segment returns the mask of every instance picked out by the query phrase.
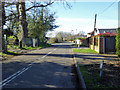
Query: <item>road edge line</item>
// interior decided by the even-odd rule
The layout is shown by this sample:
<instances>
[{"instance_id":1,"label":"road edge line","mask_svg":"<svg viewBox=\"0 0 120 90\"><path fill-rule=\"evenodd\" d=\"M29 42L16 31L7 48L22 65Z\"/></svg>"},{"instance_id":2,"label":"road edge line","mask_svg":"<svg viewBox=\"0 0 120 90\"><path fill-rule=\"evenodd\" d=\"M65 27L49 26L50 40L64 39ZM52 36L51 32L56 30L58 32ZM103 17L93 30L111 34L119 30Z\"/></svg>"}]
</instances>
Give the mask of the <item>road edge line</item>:
<instances>
[{"instance_id":1,"label":"road edge line","mask_svg":"<svg viewBox=\"0 0 120 90\"><path fill-rule=\"evenodd\" d=\"M76 68L79 81L79 83L82 83L80 84L84 90L87 90L85 82L83 77L81 73L78 65L75 58L75 55L72 48L73 56L73 60L75 64L75 68Z\"/></svg>"}]
</instances>

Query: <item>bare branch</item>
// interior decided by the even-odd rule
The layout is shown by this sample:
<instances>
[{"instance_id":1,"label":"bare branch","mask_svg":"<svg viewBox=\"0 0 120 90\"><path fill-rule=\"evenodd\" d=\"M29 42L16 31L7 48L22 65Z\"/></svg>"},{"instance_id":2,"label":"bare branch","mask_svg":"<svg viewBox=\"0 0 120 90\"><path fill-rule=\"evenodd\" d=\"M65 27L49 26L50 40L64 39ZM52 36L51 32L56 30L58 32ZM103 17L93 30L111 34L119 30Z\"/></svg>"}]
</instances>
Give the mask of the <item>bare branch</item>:
<instances>
[{"instance_id":1,"label":"bare branch","mask_svg":"<svg viewBox=\"0 0 120 90\"><path fill-rule=\"evenodd\" d=\"M16 5L16 3L15 2L9 3L5 2L5 4L8 4L4 6L7 7L8 7L12 5Z\"/></svg>"},{"instance_id":2,"label":"bare branch","mask_svg":"<svg viewBox=\"0 0 120 90\"><path fill-rule=\"evenodd\" d=\"M33 6L25 10L26 11L27 11L35 7L46 7L54 3L54 1L45 5L41 4L43 5Z\"/></svg>"},{"instance_id":3,"label":"bare branch","mask_svg":"<svg viewBox=\"0 0 120 90\"><path fill-rule=\"evenodd\" d=\"M25 11L29 11L31 9L36 7L46 7L54 3L54 1L53 2L50 2L45 5L42 4L41 5L37 5L37 6L34 5L34 6L33 6L25 10ZM12 16L15 16L15 17L18 16L19 17L20 15L18 15L18 12L15 12L7 16L6 16L6 20L5 21L7 21L10 20L14 18L11 18ZM10 5L15 5L18 4L18 3L14 3L14 2L13 3L5 3L8 4L10 6ZM20 3L19 3L20 4Z\"/></svg>"}]
</instances>

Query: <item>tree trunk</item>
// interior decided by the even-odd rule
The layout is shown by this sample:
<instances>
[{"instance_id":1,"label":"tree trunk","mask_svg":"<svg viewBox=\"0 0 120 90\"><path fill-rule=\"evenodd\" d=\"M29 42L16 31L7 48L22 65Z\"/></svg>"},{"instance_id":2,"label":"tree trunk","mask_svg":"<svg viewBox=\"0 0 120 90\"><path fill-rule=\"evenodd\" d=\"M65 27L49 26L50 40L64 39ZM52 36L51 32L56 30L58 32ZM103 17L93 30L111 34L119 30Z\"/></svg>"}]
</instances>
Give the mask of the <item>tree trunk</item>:
<instances>
[{"instance_id":1,"label":"tree trunk","mask_svg":"<svg viewBox=\"0 0 120 90\"><path fill-rule=\"evenodd\" d=\"M2 14L0 16L2 16L2 20L0 19L2 23L0 25L0 30L1 28L0 33L1 36L0 37L1 46L0 44L1 49L0 50L3 52L7 52L7 46L5 42L4 36L3 27L5 24L5 6L4 8L5 3L0 1L0 8L2 8L2 12L1 10Z\"/></svg>"},{"instance_id":2,"label":"tree trunk","mask_svg":"<svg viewBox=\"0 0 120 90\"><path fill-rule=\"evenodd\" d=\"M19 14L20 16L19 9L19 2L16 3L17 15L16 22L19 22ZM17 31L19 29L19 25L17 25L16 29L17 27Z\"/></svg>"},{"instance_id":3,"label":"tree trunk","mask_svg":"<svg viewBox=\"0 0 120 90\"><path fill-rule=\"evenodd\" d=\"M19 9L19 3L18 1L16 5L17 13L18 17L17 15L17 19L19 22L19 14L20 16Z\"/></svg>"},{"instance_id":4,"label":"tree trunk","mask_svg":"<svg viewBox=\"0 0 120 90\"><path fill-rule=\"evenodd\" d=\"M25 2L21 2L20 5L20 12L21 18L20 16L21 29L23 33L22 34L22 38L21 42L24 47L25 45L24 39L28 37L28 31L27 27L28 25L26 21L26 15L25 6Z\"/></svg>"},{"instance_id":5,"label":"tree trunk","mask_svg":"<svg viewBox=\"0 0 120 90\"><path fill-rule=\"evenodd\" d=\"M22 48L22 39L19 43L19 47Z\"/></svg>"},{"instance_id":6,"label":"tree trunk","mask_svg":"<svg viewBox=\"0 0 120 90\"><path fill-rule=\"evenodd\" d=\"M5 14L5 6L4 8L5 2L1 2L2 6L2 26L5 25L5 17L6 19Z\"/></svg>"}]
</instances>

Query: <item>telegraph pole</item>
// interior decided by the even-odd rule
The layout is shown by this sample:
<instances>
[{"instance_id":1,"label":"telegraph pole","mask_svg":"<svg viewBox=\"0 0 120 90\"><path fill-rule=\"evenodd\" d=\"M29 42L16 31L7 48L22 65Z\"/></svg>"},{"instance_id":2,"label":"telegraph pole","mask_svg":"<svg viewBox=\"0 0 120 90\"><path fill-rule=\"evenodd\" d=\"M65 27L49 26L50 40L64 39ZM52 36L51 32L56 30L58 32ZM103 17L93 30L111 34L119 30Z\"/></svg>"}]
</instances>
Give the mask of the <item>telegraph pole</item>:
<instances>
[{"instance_id":1,"label":"telegraph pole","mask_svg":"<svg viewBox=\"0 0 120 90\"><path fill-rule=\"evenodd\" d=\"M96 24L97 14L95 14L95 18L94 25L94 32L96 29Z\"/></svg>"}]
</instances>

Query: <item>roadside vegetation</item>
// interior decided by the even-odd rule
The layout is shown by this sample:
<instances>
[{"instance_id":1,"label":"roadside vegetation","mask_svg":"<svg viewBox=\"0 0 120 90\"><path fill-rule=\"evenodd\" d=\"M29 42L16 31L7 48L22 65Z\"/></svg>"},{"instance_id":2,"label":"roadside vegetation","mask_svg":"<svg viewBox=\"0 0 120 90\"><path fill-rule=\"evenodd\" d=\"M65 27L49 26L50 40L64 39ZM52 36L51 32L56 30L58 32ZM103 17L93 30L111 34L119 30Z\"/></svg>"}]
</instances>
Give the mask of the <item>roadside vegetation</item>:
<instances>
[{"instance_id":1,"label":"roadside vegetation","mask_svg":"<svg viewBox=\"0 0 120 90\"><path fill-rule=\"evenodd\" d=\"M73 40L72 37L73 35L71 33L63 32L59 31L61 32L57 32L55 36L55 37L50 38L48 41L48 43L60 43L64 41L72 41Z\"/></svg>"},{"instance_id":2,"label":"roadside vegetation","mask_svg":"<svg viewBox=\"0 0 120 90\"><path fill-rule=\"evenodd\" d=\"M0 56L2 57L2 60L5 60L14 56L21 55L21 53L14 52L7 50L7 52L3 53L4 52L0 52Z\"/></svg>"},{"instance_id":3,"label":"roadside vegetation","mask_svg":"<svg viewBox=\"0 0 120 90\"><path fill-rule=\"evenodd\" d=\"M97 81L99 80L99 74L94 73L94 80L93 77L91 74L90 72L89 74L89 70L85 69L85 66L84 65L80 65L79 63L79 68L81 72L85 82L87 89L88 87L91 88L101 88L99 87L103 88L103 86L101 85L94 84L98 82Z\"/></svg>"},{"instance_id":4,"label":"roadside vegetation","mask_svg":"<svg viewBox=\"0 0 120 90\"><path fill-rule=\"evenodd\" d=\"M103 74L101 78L99 77L100 69L99 70L100 65L99 64L95 64L81 65L79 63L79 68L81 72L85 82L87 88L90 89L98 89L102 88L105 89L103 88L108 89L113 89L120 88L119 82L120 82L119 74L118 74L120 69L119 67L115 67L115 66L110 64L104 63L103 72Z\"/></svg>"},{"instance_id":5,"label":"roadside vegetation","mask_svg":"<svg viewBox=\"0 0 120 90\"><path fill-rule=\"evenodd\" d=\"M19 46L15 45L7 45L8 49L7 52L3 53L4 52L0 52L0 56L2 57L2 60L7 60L5 59L12 58L14 56L22 55L29 51L30 50L34 50L43 48L48 47L50 47L52 45L47 43L45 44L40 45L42 46L36 47L29 47L25 46L21 48Z\"/></svg>"},{"instance_id":6,"label":"roadside vegetation","mask_svg":"<svg viewBox=\"0 0 120 90\"><path fill-rule=\"evenodd\" d=\"M84 45L80 44L79 46L82 47L88 47L88 45ZM79 44L71 44L74 46L78 47L78 45Z\"/></svg>"},{"instance_id":7,"label":"roadside vegetation","mask_svg":"<svg viewBox=\"0 0 120 90\"><path fill-rule=\"evenodd\" d=\"M9 49L13 49L24 50L28 50L39 49L51 46L51 44L47 43L45 44L43 44L37 47L31 47L25 46L21 48L17 45L7 45L8 50Z\"/></svg>"},{"instance_id":8,"label":"roadside vegetation","mask_svg":"<svg viewBox=\"0 0 120 90\"><path fill-rule=\"evenodd\" d=\"M118 28L116 38L116 53L120 59L120 28Z\"/></svg>"},{"instance_id":9,"label":"roadside vegetation","mask_svg":"<svg viewBox=\"0 0 120 90\"><path fill-rule=\"evenodd\" d=\"M43 3L39 2L39 4L35 2L34 1L34 5L33 2L20 2L10 3L12 2L5 3L7 2L2 3L3 7L2 5L4 17L2 17L3 22L2 26L7 25L7 28L4 30L3 31L4 36L3 41L5 41L1 44L3 44L3 48L2 48L4 53L2 55L7 54L8 51L5 50L15 49L20 50L28 50L39 49L45 47L50 46L50 44L47 44L48 39L49 39L46 35L48 31L52 31L58 27L58 25L56 25L56 14L55 12L50 10L48 6L52 4L54 2L48 1L45 3L44 1ZM34 7L29 8L29 5L27 6L24 5L27 3ZM15 10L13 12L13 5ZM31 13L27 13L28 10ZM6 16L7 15L7 18L5 18ZM28 8L30 9L27 9ZM7 11L7 14L6 13ZM23 15L20 15L21 14Z\"/></svg>"},{"instance_id":10,"label":"roadside vegetation","mask_svg":"<svg viewBox=\"0 0 120 90\"><path fill-rule=\"evenodd\" d=\"M90 53L97 54L97 52L91 49L84 49L76 48L72 50L74 51L72 52L81 53Z\"/></svg>"}]
</instances>

